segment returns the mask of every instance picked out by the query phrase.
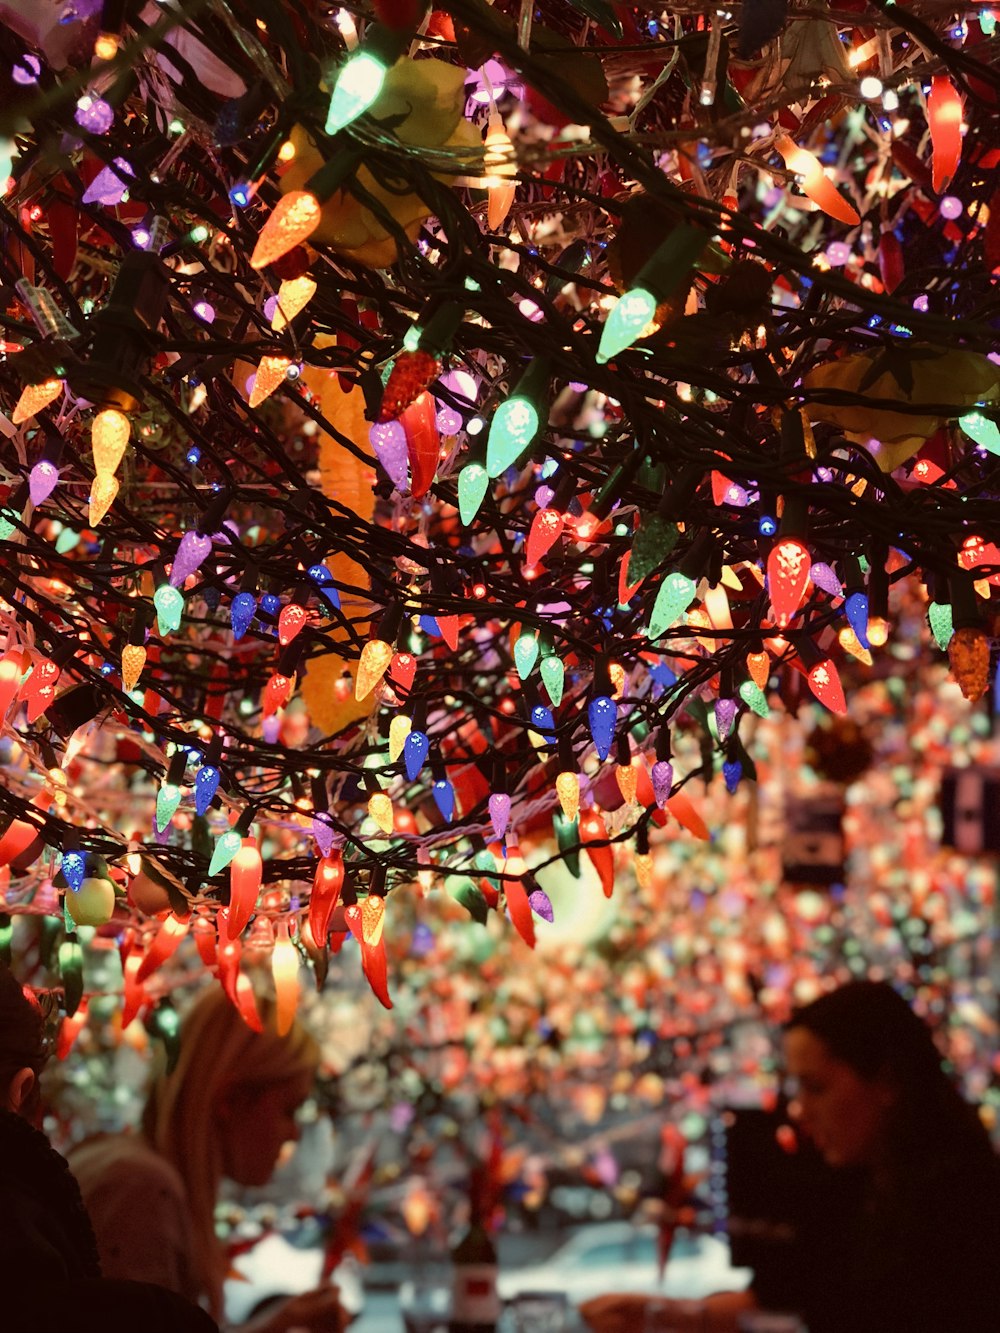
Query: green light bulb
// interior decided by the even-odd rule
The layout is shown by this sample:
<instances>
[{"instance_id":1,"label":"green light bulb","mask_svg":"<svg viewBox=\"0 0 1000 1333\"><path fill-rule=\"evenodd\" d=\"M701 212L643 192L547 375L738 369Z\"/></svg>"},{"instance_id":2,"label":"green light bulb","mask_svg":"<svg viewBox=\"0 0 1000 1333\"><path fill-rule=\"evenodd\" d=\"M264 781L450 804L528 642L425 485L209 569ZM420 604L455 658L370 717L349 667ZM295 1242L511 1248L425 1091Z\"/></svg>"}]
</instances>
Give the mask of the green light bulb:
<instances>
[{"instance_id":1,"label":"green light bulb","mask_svg":"<svg viewBox=\"0 0 1000 1333\"><path fill-rule=\"evenodd\" d=\"M219 838L213 851L209 869L209 877L213 876L228 866L242 846L242 835L234 829L230 829Z\"/></svg>"},{"instance_id":2,"label":"green light bulb","mask_svg":"<svg viewBox=\"0 0 1000 1333\"><path fill-rule=\"evenodd\" d=\"M928 619L932 633L938 646L942 651L946 650L954 633L953 618L953 611L950 603L941 603L931 602L928 608Z\"/></svg>"},{"instance_id":3,"label":"green light bulb","mask_svg":"<svg viewBox=\"0 0 1000 1333\"><path fill-rule=\"evenodd\" d=\"M971 412L959 418L959 424L964 432L979 445L991 453L1000 455L1000 429L992 419L984 416L979 412Z\"/></svg>"},{"instance_id":4,"label":"green light bulb","mask_svg":"<svg viewBox=\"0 0 1000 1333\"><path fill-rule=\"evenodd\" d=\"M690 603L695 593L696 585L692 579L677 569L668 574L662 582L650 618L649 635L650 639L657 639L674 624Z\"/></svg>"},{"instance_id":5,"label":"green light bulb","mask_svg":"<svg viewBox=\"0 0 1000 1333\"><path fill-rule=\"evenodd\" d=\"M350 124L371 107L381 91L387 71L385 63L370 52L361 49L347 61L341 70L331 97L325 128L326 134L333 134Z\"/></svg>"},{"instance_id":6,"label":"green light bulb","mask_svg":"<svg viewBox=\"0 0 1000 1333\"><path fill-rule=\"evenodd\" d=\"M6 508L0 511L0 541L6 541L15 530L15 520L19 517L12 509Z\"/></svg>"},{"instance_id":7,"label":"green light bulb","mask_svg":"<svg viewBox=\"0 0 1000 1333\"><path fill-rule=\"evenodd\" d=\"M460 520L465 527L471 525L480 507L489 485L489 477L485 468L479 463L469 463L462 469L458 479L458 491Z\"/></svg>"},{"instance_id":8,"label":"green light bulb","mask_svg":"<svg viewBox=\"0 0 1000 1333\"><path fill-rule=\"evenodd\" d=\"M168 584L164 584L154 592L153 602L157 615L158 632L161 636L179 630L184 606L184 598L180 590Z\"/></svg>"},{"instance_id":9,"label":"green light bulb","mask_svg":"<svg viewBox=\"0 0 1000 1333\"><path fill-rule=\"evenodd\" d=\"M530 632L520 634L514 646L514 660L519 677L523 682L531 673L539 656L539 646L536 636Z\"/></svg>"},{"instance_id":10,"label":"green light bulb","mask_svg":"<svg viewBox=\"0 0 1000 1333\"><path fill-rule=\"evenodd\" d=\"M548 655L541 660L540 671L542 680L551 701L554 706L558 707L563 696L565 671L564 666L560 658L554 655Z\"/></svg>"},{"instance_id":11,"label":"green light bulb","mask_svg":"<svg viewBox=\"0 0 1000 1333\"><path fill-rule=\"evenodd\" d=\"M63 527L59 532L55 544L55 548L58 554L66 554L74 549L79 543L80 538L78 533L74 530L68 527Z\"/></svg>"},{"instance_id":12,"label":"green light bulb","mask_svg":"<svg viewBox=\"0 0 1000 1333\"><path fill-rule=\"evenodd\" d=\"M655 316L657 305L656 299L650 291L644 288L637 288L628 292L618 300L610 312L604 325L596 359L599 364L604 364L636 341Z\"/></svg>"},{"instance_id":13,"label":"green light bulb","mask_svg":"<svg viewBox=\"0 0 1000 1333\"><path fill-rule=\"evenodd\" d=\"M492 419L487 446L486 470L490 478L497 478L510 467L530 445L539 429L539 417L536 409L529 399L516 395L499 406Z\"/></svg>"},{"instance_id":14,"label":"green light bulb","mask_svg":"<svg viewBox=\"0 0 1000 1333\"><path fill-rule=\"evenodd\" d=\"M762 717L768 716L769 708L765 694L753 680L747 679L741 683L738 690L741 699L753 712Z\"/></svg>"},{"instance_id":15,"label":"green light bulb","mask_svg":"<svg viewBox=\"0 0 1000 1333\"><path fill-rule=\"evenodd\" d=\"M157 829L161 831L167 828L174 816L182 798L182 792L180 787L172 783L164 782L157 793L155 815L155 822Z\"/></svg>"}]
</instances>

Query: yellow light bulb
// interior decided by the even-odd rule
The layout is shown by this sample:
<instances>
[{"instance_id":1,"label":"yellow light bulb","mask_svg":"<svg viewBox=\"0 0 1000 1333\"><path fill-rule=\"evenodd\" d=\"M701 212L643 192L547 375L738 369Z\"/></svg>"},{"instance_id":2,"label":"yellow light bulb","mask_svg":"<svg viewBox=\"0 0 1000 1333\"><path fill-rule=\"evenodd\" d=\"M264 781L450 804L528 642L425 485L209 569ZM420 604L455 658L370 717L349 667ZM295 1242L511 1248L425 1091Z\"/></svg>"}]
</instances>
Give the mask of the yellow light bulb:
<instances>
[{"instance_id":1,"label":"yellow light bulb","mask_svg":"<svg viewBox=\"0 0 1000 1333\"><path fill-rule=\"evenodd\" d=\"M89 507L88 522L90 527L96 528L106 515L114 501L119 491L119 483L115 475L105 474L99 474L95 480L92 487Z\"/></svg>"},{"instance_id":2,"label":"yellow light bulb","mask_svg":"<svg viewBox=\"0 0 1000 1333\"><path fill-rule=\"evenodd\" d=\"M22 424L47 406L57 398L63 389L63 381L58 378L52 378L41 383L25 386L13 411L12 420L14 425Z\"/></svg>"},{"instance_id":3,"label":"yellow light bulb","mask_svg":"<svg viewBox=\"0 0 1000 1333\"><path fill-rule=\"evenodd\" d=\"M357 671L355 687L355 696L358 701L362 700L375 689L392 660L393 650L389 644L379 639L371 639L363 647Z\"/></svg>"},{"instance_id":4,"label":"yellow light bulb","mask_svg":"<svg viewBox=\"0 0 1000 1333\"><path fill-rule=\"evenodd\" d=\"M889 624L883 617L873 617L868 621L867 632L867 637L870 644L875 647L881 647L886 644L889 636Z\"/></svg>"},{"instance_id":5,"label":"yellow light bulb","mask_svg":"<svg viewBox=\"0 0 1000 1333\"><path fill-rule=\"evenodd\" d=\"M385 792L374 792L368 802L368 813L381 830L388 835L394 831L394 814L391 799Z\"/></svg>"},{"instance_id":6,"label":"yellow light bulb","mask_svg":"<svg viewBox=\"0 0 1000 1333\"><path fill-rule=\"evenodd\" d=\"M123 690L129 694L137 685L146 661L147 651L143 645L129 644L123 649L121 658Z\"/></svg>"},{"instance_id":7,"label":"yellow light bulb","mask_svg":"<svg viewBox=\"0 0 1000 1333\"><path fill-rule=\"evenodd\" d=\"M563 771L556 778L556 789L565 818L571 822L577 818L580 796L578 775L571 771Z\"/></svg>"},{"instance_id":8,"label":"yellow light bulb","mask_svg":"<svg viewBox=\"0 0 1000 1333\"><path fill-rule=\"evenodd\" d=\"M389 730L389 749L390 763L397 762L403 751L406 739L411 729L411 719L401 714L392 718Z\"/></svg>"},{"instance_id":9,"label":"yellow light bulb","mask_svg":"<svg viewBox=\"0 0 1000 1333\"><path fill-rule=\"evenodd\" d=\"M258 270L274 263L309 237L320 223L321 207L315 196L306 191L293 191L283 197L272 212L260 235L250 260L251 267Z\"/></svg>"},{"instance_id":10,"label":"yellow light bulb","mask_svg":"<svg viewBox=\"0 0 1000 1333\"><path fill-rule=\"evenodd\" d=\"M94 44L94 54L97 59L107 61L113 60L119 50L120 40L116 34L108 33L100 33Z\"/></svg>"},{"instance_id":11,"label":"yellow light bulb","mask_svg":"<svg viewBox=\"0 0 1000 1333\"><path fill-rule=\"evenodd\" d=\"M95 418L92 427L92 444L94 464L98 477L114 475L122 458L130 437L130 424L128 418L116 408L103 409Z\"/></svg>"},{"instance_id":12,"label":"yellow light bulb","mask_svg":"<svg viewBox=\"0 0 1000 1333\"><path fill-rule=\"evenodd\" d=\"M317 289L317 283L307 275L302 275L296 278L283 280L279 288L274 314L271 323L272 329L279 331L285 328L290 321L305 308Z\"/></svg>"}]
</instances>

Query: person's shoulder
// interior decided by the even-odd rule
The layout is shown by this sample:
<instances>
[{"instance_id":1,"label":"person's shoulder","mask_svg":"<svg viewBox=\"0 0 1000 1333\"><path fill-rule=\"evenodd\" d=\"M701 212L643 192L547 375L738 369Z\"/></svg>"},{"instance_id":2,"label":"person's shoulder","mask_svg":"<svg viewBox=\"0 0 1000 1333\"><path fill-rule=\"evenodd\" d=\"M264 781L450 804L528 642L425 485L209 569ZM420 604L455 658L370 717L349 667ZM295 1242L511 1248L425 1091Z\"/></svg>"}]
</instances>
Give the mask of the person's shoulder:
<instances>
[{"instance_id":1,"label":"person's shoulder","mask_svg":"<svg viewBox=\"0 0 1000 1333\"><path fill-rule=\"evenodd\" d=\"M100 1137L82 1143L69 1154L69 1164L80 1185L85 1198L99 1188L127 1188L130 1194L152 1191L161 1195L165 1192L183 1198L184 1186L178 1172L139 1135L120 1134Z\"/></svg>"}]
</instances>

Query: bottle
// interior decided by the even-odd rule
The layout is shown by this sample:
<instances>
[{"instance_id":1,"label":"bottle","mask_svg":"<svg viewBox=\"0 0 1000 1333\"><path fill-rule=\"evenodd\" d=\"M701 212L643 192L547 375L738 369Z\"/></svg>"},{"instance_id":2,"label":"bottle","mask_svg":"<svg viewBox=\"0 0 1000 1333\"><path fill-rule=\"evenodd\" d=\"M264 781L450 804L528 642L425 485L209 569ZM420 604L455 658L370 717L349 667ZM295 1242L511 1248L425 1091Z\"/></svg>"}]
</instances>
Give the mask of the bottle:
<instances>
[{"instance_id":1,"label":"bottle","mask_svg":"<svg viewBox=\"0 0 1000 1333\"><path fill-rule=\"evenodd\" d=\"M453 1294L448 1333L495 1333L501 1310L497 1287L497 1252L485 1226L479 1218L474 1215L467 1232L452 1252L453 1272Z\"/></svg>"}]
</instances>

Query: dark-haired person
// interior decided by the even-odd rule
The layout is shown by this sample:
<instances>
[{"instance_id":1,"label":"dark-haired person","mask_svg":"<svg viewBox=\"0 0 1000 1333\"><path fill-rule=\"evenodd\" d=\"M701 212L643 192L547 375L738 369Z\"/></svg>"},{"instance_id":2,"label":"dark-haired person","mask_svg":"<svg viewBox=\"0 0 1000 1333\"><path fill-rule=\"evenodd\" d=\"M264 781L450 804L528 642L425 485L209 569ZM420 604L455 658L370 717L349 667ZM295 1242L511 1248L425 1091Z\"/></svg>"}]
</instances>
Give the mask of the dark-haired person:
<instances>
[{"instance_id":1,"label":"dark-haired person","mask_svg":"<svg viewBox=\"0 0 1000 1333\"><path fill-rule=\"evenodd\" d=\"M854 1188L845 1211L842 1190L835 1210L820 1191L781 1270L756 1276L751 1293L713 1296L695 1308L656 1301L664 1329L720 1333L737 1328L741 1315L755 1308L793 1311L803 1318L810 1333L996 1333L1000 1328L1000 1166L982 1122L948 1079L929 1029L888 984L858 981L839 988L797 1011L784 1031L786 1070L797 1086L792 1113L829 1168ZM654 1316L645 1297L609 1295L588 1302L581 1311L594 1333L649 1333Z\"/></svg>"},{"instance_id":2,"label":"dark-haired person","mask_svg":"<svg viewBox=\"0 0 1000 1333\"><path fill-rule=\"evenodd\" d=\"M36 999L25 991L7 967L0 963L0 1280L4 1286L0 1326L8 1333L178 1333L210 1333L217 1328L207 1314L167 1291L141 1283L109 1282L102 1280L95 1239L77 1184L66 1163L32 1122L39 1108L39 1079L47 1057L44 1019Z\"/></svg>"}]
</instances>

